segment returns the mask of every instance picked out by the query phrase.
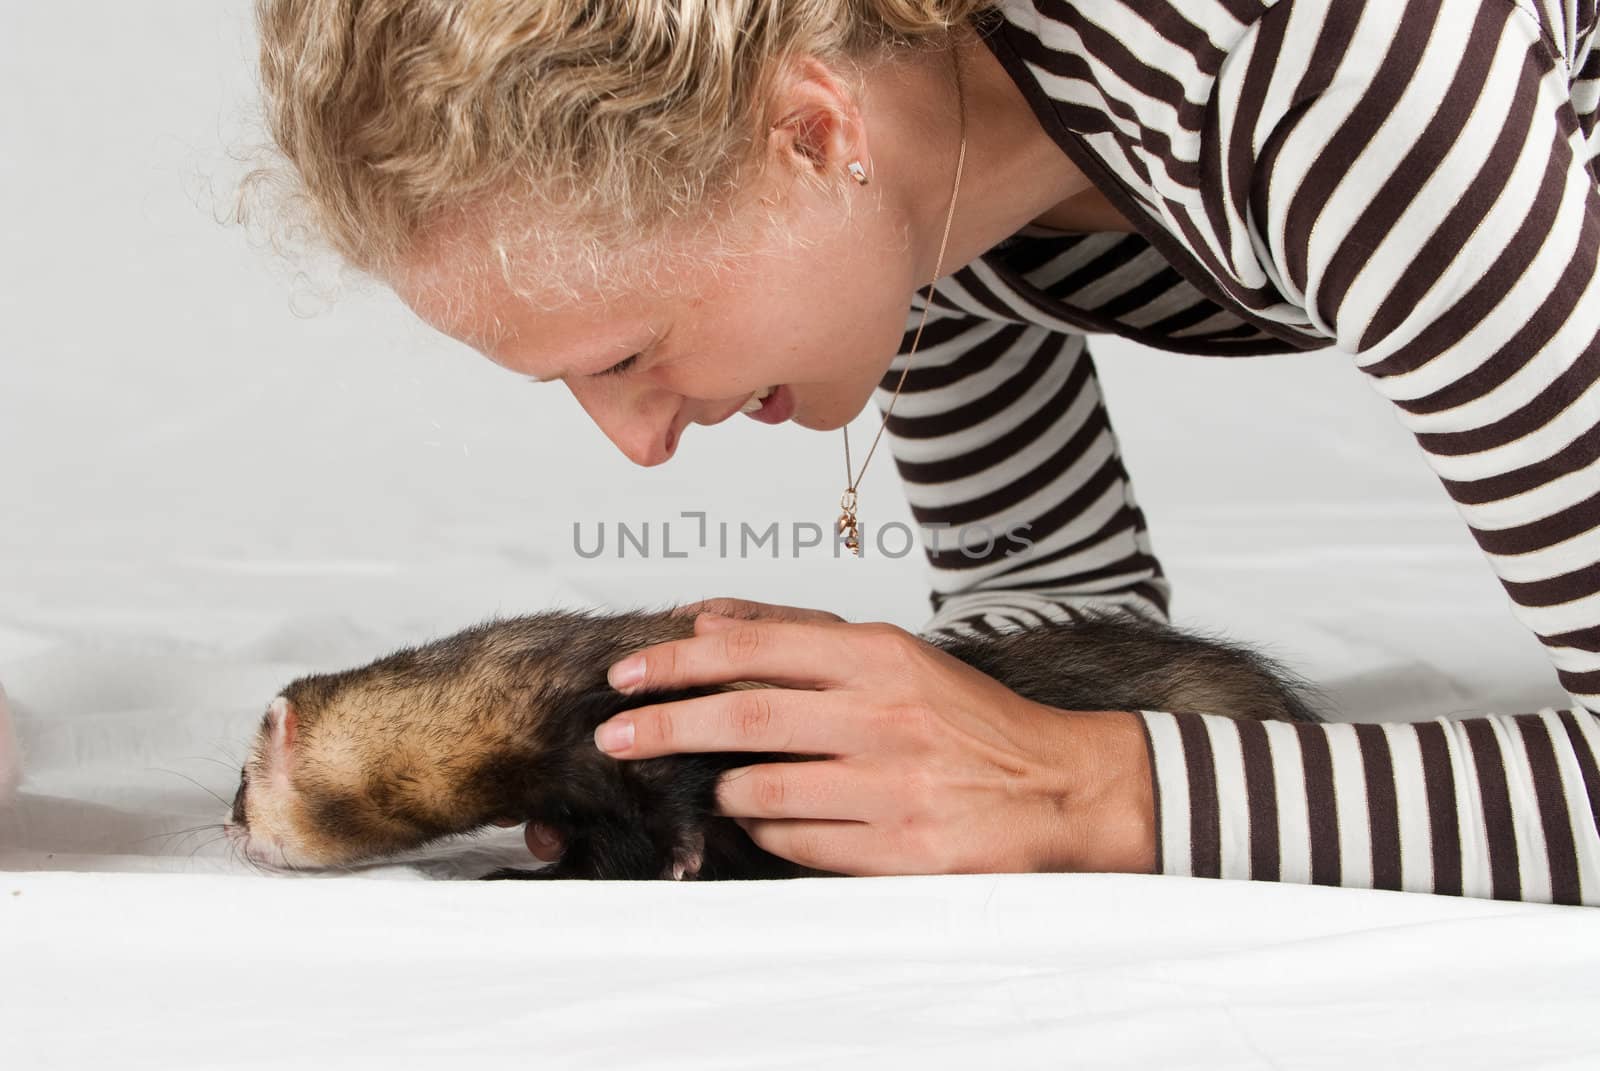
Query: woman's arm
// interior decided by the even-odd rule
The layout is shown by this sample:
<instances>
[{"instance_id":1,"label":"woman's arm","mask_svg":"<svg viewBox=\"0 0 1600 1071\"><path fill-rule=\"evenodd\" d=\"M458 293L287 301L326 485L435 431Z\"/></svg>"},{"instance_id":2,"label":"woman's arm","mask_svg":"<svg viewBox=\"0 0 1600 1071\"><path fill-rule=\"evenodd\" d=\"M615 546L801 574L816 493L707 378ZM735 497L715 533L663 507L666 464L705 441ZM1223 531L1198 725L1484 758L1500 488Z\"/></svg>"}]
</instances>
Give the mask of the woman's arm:
<instances>
[{"instance_id":1,"label":"woman's arm","mask_svg":"<svg viewBox=\"0 0 1600 1071\"><path fill-rule=\"evenodd\" d=\"M1221 151L1208 158L1206 212L1248 231L1260 268L1289 300L1301 305L1398 408L1510 594L1515 615L1540 637L1576 708L1401 725L1249 726L1220 717L1147 713L1158 799L1160 869L1168 873L1381 887L1513 899L1600 905L1600 770L1600 482L1600 206L1581 125L1567 93L1571 74L1532 14L1511 0L1469 5L1353 3L1349 0L1284 0L1260 19L1220 71L1213 109Z\"/></svg>"},{"instance_id":2,"label":"woman's arm","mask_svg":"<svg viewBox=\"0 0 1600 1071\"><path fill-rule=\"evenodd\" d=\"M1311 725L1241 722L1221 716L1143 712L1151 743L1157 826L1157 872L1168 874L1324 884L1600 906L1600 843L1593 816L1600 811L1600 733L1587 710L1546 710L1539 713L1407 724Z\"/></svg>"},{"instance_id":3,"label":"woman's arm","mask_svg":"<svg viewBox=\"0 0 1600 1071\"><path fill-rule=\"evenodd\" d=\"M1285 0L1260 18L1220 71L1212 112L1221 151L1203 159L1207 213L1251 241L1230 251L1314 318L1399 407L1511 593L1517 615L1545 641L1562 680L1581 705L1567 711L1402 725L1261 726L1220 717L1145 711L1158 817L1158 869L1164 873L1366 886L1573 903L1600 903L1600 735L1594 716L1600 678L1600 403L1589 389L1600 370L1600 305L1595 280L1600 218L1581 124L1568 99L1564 57L1588 48L1548 48L1537 21L1510 0L1482 4L1473 23L1442 15L1437 4L1363 5L1347 0ZM1107 597L1164 616L1167 590L1120 463L1081 340L973 317L945 325L947 374L928 373L928 405L897 404L892 441L919 522L1037 521L1046 542L980 561L956 552L933 553L936 615L925 633L1025 626ZM1019 419L990 421L996 408L1047 404L1076 413L1028 455L1023 478L994 481L997 430ZM1023 367L1050 346L1063 347L1062 374L1084 385L983 400L1008 379L962 353L989 348ZM1033 467L1045 455L1084 461L1045 480Z\"/></svg>"},{"instance_id":4,"label":"woman's arm","mask_svg":"<svg viewBox=\"0 0 1600 1071\"><path fill-rule=\"evenodd\" d=\"M1165 621L1170 588L1151 545L1106 411L1085 336L947 308L945 302L978 305L971 268L946 280L886 432L931 567L933 616L921 633L947 635L1024 627L1070 618L1079 607L1121 608ZM906 358L900 356L892 365L877 394L878 407L886 409Z\"/></svg>"}]
</instances>

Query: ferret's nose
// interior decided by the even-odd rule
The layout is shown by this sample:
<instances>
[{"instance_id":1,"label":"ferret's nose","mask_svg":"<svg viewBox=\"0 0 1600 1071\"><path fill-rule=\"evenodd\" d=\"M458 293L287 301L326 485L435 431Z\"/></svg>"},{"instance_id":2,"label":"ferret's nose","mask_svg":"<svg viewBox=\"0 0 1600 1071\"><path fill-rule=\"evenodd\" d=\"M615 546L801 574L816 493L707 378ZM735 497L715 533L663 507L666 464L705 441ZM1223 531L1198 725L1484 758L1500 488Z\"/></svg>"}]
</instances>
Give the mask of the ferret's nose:
<instances>
[{"instance_id":1,"label":"ferret's nose","mask_svg":"<svg viewBox=\"0 0 1600 1071\"><path fill-rule=\"evenodd\" d=\"M230 843L252 864L268 866L278 865L274 857L276 846L268 837L254 835L245 825L235 823L230 820L224 824L224 831Z\"/></svg>"}]
</instances>

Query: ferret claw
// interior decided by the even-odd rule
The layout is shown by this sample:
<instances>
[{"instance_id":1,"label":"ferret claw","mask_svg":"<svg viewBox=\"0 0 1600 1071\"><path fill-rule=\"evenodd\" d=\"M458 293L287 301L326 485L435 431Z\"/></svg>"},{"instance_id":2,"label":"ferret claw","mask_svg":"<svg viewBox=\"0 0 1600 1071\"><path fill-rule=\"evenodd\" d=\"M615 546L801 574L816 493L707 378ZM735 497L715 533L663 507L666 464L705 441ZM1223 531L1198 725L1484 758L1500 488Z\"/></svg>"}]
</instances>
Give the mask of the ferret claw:
<instances>
[{"instance_id":1,"label":"ferret claw","mask_svg":"<svg viewBox=\"0 0 1600 1071\"><path fill-rule=\"evenodd\" d=\"M694 837L692 844L678 851L670 871L671 880L680 881L698 878L704 859L704 834L699 834Z\"/></svg>"}]
</instances>

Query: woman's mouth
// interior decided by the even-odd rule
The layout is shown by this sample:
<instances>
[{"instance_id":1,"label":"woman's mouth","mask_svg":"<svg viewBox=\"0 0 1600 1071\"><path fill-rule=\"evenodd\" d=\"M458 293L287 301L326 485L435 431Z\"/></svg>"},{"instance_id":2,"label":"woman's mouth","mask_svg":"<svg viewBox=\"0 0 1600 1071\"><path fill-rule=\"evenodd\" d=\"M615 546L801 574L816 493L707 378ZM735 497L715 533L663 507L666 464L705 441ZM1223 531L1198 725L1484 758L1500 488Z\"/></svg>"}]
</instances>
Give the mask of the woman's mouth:
<instances>
[{"instance_id":1,"label":"woman's mouth","mask_svg":"<svg viewBox=\"0 0 1600 1071\"><path fill-rule=\"evenodd\" d=\"M777 424L787 421L793 416L795 409L795 400L792 391L784 384L753 394L740 411L755 420L770 424Z\"/></svg>"}]
</instances>

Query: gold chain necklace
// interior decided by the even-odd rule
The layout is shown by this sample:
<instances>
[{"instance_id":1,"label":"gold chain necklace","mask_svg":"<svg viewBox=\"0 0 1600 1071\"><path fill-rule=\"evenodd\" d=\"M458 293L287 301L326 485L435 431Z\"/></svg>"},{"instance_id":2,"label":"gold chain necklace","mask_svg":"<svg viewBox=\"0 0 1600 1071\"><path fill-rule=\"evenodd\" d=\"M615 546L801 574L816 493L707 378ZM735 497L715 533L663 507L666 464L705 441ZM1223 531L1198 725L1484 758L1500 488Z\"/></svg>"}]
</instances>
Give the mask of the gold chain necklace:
<instances>
[{"instance_id":1,"label":"gold chain necklace","mask_svg":"<svg viewBox=\"0 0 1600 1071\"><path fill-rule=\"evenodd\" d=\"M916 351L931 307L934 290L942 271L942 266L960 187L966 152L966 120L964 87L958 50L953 48L952 53L954 62L961 136L954 185L932 281L925 296L925 305L897 385L881 424L858 473L852 478L848 426L843 426L847 487L840 501L842 512L838 519L838 533L845 536L845 546L857 557L861 556L859 532L856 510L859 483L882 435L909 372L910 362Z\"/></svg>"}]
</instances>

